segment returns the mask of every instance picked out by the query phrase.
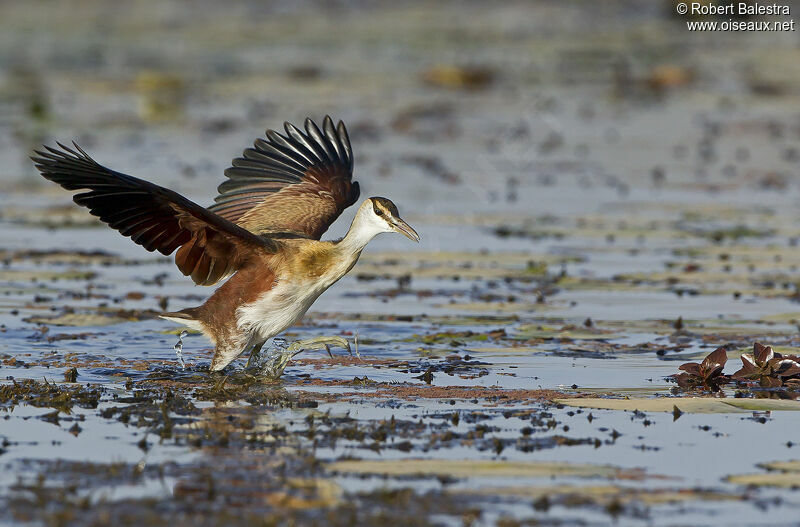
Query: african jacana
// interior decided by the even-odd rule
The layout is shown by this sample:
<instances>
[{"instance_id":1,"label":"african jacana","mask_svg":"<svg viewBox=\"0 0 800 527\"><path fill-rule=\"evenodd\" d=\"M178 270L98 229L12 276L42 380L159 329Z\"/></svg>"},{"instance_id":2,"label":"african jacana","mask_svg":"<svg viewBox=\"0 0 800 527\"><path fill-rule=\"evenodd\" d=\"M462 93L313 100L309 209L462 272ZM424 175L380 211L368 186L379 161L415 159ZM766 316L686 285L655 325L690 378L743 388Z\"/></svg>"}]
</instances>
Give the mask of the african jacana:
<instances>
[{"instance_id":1,"label":"african jacana","mask_svg":"<svg viewBox=\"0 0 800 527\"><path fill-rule=\"evenodd\" d=\"M345 125L340 121L337 127L327 115L321 129L310 119L305 120L305 133L289 123L284 124L286 136L268 129L265 139L258 139L224 172L227 179L219 186L214 205L205 208L166 188L103 167L74 143L74 150L59 143L60 149L46 147L31 158L43 176L69 190L88 189L73 198L75 202L147 250L175 256L177 267L197 284L210 286L230 277L203 305L160 316L203 332L216 346L210 370L219 371L244 352L259 350L266 341L296 323L319 296L354 266L366 244L381 232L398 232L417 242L420 235L399 217L397 208L388 198L370 197L361 204L345 237L335 241L320 241L321 236L346 208L355 203L360 194L358 182L352 182L353 154Z\"/></svg>"}]
</instances>

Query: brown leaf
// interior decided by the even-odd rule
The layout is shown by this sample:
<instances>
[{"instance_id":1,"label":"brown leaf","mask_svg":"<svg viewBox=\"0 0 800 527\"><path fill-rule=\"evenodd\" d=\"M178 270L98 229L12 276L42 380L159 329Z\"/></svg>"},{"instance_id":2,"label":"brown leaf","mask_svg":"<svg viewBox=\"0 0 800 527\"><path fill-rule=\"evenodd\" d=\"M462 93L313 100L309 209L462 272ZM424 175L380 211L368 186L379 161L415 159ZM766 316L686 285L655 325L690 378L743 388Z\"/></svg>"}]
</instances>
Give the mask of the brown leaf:
<instances>
[{"instance_id":1,"label":"brown leaf","mask_svg":"<svg viewBox=\"0 0 800 527\"><path fill-rule=\"evenodd\" d=\"M694 362L685 363L679 366L679 370L684 371L691 375L696 376L701 376L701 364Z\"/></svg>"},{"instance_id":2,"label":"brown leaf","mask_svg":"<svg viewBox=\"0 0 800 527\"><path fill-rule=\"evenodd\" d=\"M774 358L775 354L771 346L765 346L757 342L754 344L753 355L757 364L761 365L765 364Z\"/></svg>"},{"instance_id":3,"label":"brown leaf","mask_svg":"<svg viewBox=\"0 0 800 527\"><path fill-rule=\"evenodd\" d=\"M756 364L754 358L748 354L742 354L741 358L743 365L743 367L732 375L733 378L738 379L754 379L760 376L762 370Z\"/></svg>"},{"instance_id":4,"label":"brown leaf","mask_svg":"<svg viewBox=\"0 0 800 527\"><path fill-rule=\"evenodd\" d=\"M702 375L707 379L710 379L721 374L727 361L727 353L724 347L720 347L706 357L701 364Z\"/></svg>"},{"instance_id":5,"label":"brown leaf","mask_svg":"<svg viewBox=\"0 0 800 527\"><path fill-rule=\"evenodd\" d=\"M687 390L694 388L695 384L691 381L694 380L700 379L699 378L688 373L680 373L673 376L673 378L675 381L682 389Z\"/></svg>"},{"instance_id":6,"label":"brown leaf","mask_svg":"<svg viewBox=\"0 0 800 527\"><path fill-rule=\"evenodd\" d=\"M708 389L715 392L720 390L720 384L730 381L730 378L722 374L724 366L727 361L727 353L724 347L720 347L705 357L702 363L691 362L682 364L679 369L686 373L675 374L673 378L682 389L695 389L699 388Z\"/></svg>"},{"instance_id":7,"label":"brown leaf","mask_svg":"<svg viewBox=\"0 0 800 527\"><path fill-rule=\"evenodd\" d=\"M764 388L775 388L779 387L783 384L779 379L775 377L765 376L761 376L759 380L759 385Z\"/></svg>"},{"instance_id":8,"label":"brown leaf","mask_svg":"<svg viewBox=\"0 0 800 527\"><path fill-rule=\"evenodd\" d=\"M788 359L778 358L770 360L770 365L772 372L772 374L778 377L789 377L795 375L800 374L800 364Z\"/></svg>"}]
</instances>

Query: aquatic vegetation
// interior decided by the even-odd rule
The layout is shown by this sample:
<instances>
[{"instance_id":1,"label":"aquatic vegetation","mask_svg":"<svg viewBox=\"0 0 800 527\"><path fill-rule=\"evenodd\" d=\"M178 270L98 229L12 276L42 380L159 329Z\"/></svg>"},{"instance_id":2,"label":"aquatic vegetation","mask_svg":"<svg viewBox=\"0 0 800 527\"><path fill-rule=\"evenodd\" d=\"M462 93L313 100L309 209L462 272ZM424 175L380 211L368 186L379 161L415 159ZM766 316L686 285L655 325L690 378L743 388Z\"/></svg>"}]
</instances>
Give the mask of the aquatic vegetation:
<instances>
[{"instance_id":1,"label":"aquatic vegetation","mask_svg":"<svg viewBox=\"0 0 800 527\"><path fill-rule=\"evenodd\" d=\"M767 471L760 473L740 474L732 475L725 478L728 482L741 485L745 485L749 487L782 487L796 489L800 487L800 461L794 460L790 461L778 461L765 463L761 463L757 466Z\"/></svg>"},{"instance_id":2,"label":"aquatic vegetation","mask_svg":"<svg viewBox=\"0 0 800 527\"><path fill-rule=\"evenodd\" d=\"M800 131L787 88L761 101L756 90L798 85L794 49L764 33L704 48L696 58L684 30L620 1L602 11L567 2L538 4L431 3L411 9L352 3L284 9L250 0L238 9L187 10L169 0L156 13L169 24L151 24L138 3L119 3L99 46L84 27L96 17L80 6L48 5L52 16L36 18L38 31L29 31L35 4L9 3L0 25L41 81L34 99L59 106L29 113L0 89L5 144L0 216L0 402L0 524L95 525L504 525L791 523L797 517L797 447L800 375L793 374L798 352L800 247L792 172L800 159ZM26 155L35 144L74 133L108 162L208 201L200 190L218 182L220 164L238 136L262 132L288 111L322 113L333 109L352 115L351 139L358 147L357 171L401 198L428 236L413 252L388 240L363 253L356 267L286 334L289 343L329 334L352 340L359 331L363 357L265 349L246 369L243 359L217 375L207 371L212 352L202 338L186 338L154 316L195 303L207 295L182 280L169 261L108 242L92 216L54 195L13 183L30 175ZM741 74L733 56L761 39L778 51ZM729 362L703 359L724 342ZM620 42L608 46L608 16L613 16ZM691 70L703 67L703 83L692 82ZM664 378L678 372L686 388ZM773 355L752 346L769 342ZM379 105L385 87L393 100Z\"/></svg>"},{"instance_id":3,"label":"aquatic vegetation","mask_svg":"<svg viewBox=\"0 0 800 527\"><path fill-rule=\"evenodd\" d=\"M681 388L689 390L694 389L706 389L712 391L719 391L720 385L730 381L729 377L723 375L723 370L727 360L727 352L724 347L720 347L705 357L701 363L691 362L683 364L678 368L684 372L672 376Z\"/></svg>"},{"instance_id":4,"label":"aquatic vegetation","mask_svg":"<svg viewBox=\"0 0 800 527\"><path fill-rule=\"evenodd\" d=\"M732 379L757 382L761 387L770 388L779 387L792 378L800 378L800 366L796 356L787 356L774 352L771 346L765 346L757 342L755 342L752 355L745 353L741 355L743 367L732 375Z\"/></svg>"},{"instance_id":5,"label":"aquatic vegetation","mask_svg":"<svg viewBox=\"0 0 800 527\"><path fill-rule=\"evenodd\" d=\"M52 408L67 414L71 413L73 406L77 405L81 408L90 409L97 408L102 394L101 390L98 386L61 385L45 380L41 382L29 379L22 379L18 381L14 380L11 384L0 385L0 408L11 409L18 405L24 404L36 407ZM77 377L77 371L69 371L65 374L70 377ZM75 382L69 378L68 382Z\"/></svg>"},{"instance_id":6,"label":"aquatic vegetation","mask_svg":"<svg viewBox=\"0 0 800 527\"><path fill-rule=\"evenodd\" d=\"M739 398L729 397L725 398L709 397L658 397L654 398L636 397L629 397L624 399L604 397L584 397L582 398L555 398L554 402L567 405L572 407L627 411L634 412L656 412L671 413L679 418L683 413L698 414L725 414L729 413L748 414L755 412L788 411L800 411L800 402L791 400L760 398Z\"/></svg>"},{"instance_id":7,"label":"aquatic vegetation","mask_svg":"<svg viewBox=\"0 0 800 527\"><path fill-rule=\"evenodd\" d=\"M525 463L502 461L478 460L436 460L407 458L400 460L345 460L327 464L327 470L338 473L363 475L367 474L418 477L434 475L443 475L460 478L473 477L491 477L514 478L528 477L547 478L558 476L568 476L580 478L604 478L613 479L623 475L628 479L633 479L630 475L616 467L607 465L543 462L531 462Z\"/></svg>"},{"instance_id":8,"label":"aquatic vegetation","mask_svg":"<svg viewBox=\"0 0 800 527\"><path fill-rule=\"evenodd\" d=\"M413 342L420 342L428 345L445 343L456 348L466 342L479 341L486 341L505 337L505 330L501 329L496 329L483 333L475 332L470 330L464 331L441 332L424 335L414 335L406 340Z\"/></svg>"},{"instance_id":9,"label":"aquatic vegetation","mask_svg":"<svg viewBox=\"0 0 800 527\"><path fill-rule=\"evenodd\" d=\"M800 363L795 355L783 355L774 351L772 347L756 342L753 347L753 353L743 353L740 358L743 364L742 368L729 376L722 374L727 360L727 352L724 347L720 347L705 357L701 363L693 362L682 364L679 368L683 372L671 376L681 389L688 390L704 389L717 392L723 384L734 381L742 383L756 383L763 388L778 388L786 385L795 386L800 385Z\"/></svg>"}]
</instances>

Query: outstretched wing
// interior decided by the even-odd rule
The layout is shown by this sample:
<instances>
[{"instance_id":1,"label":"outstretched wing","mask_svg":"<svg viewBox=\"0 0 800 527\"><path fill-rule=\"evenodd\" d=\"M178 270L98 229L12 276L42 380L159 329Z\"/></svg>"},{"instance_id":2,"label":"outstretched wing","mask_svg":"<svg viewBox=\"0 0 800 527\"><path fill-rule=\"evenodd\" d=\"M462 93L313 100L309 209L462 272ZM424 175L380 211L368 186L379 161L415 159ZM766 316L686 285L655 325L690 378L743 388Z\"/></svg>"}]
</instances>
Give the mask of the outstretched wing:
<instances>
[{"instance_id":1,"label":"outstretched wing","mask_svg":"<svg viewBox=\"0 0 800 527\"><path fill-rule=\"evenodd\" d=\"M310 119L305 120L305 133L289 123L284 124L286 136L267 129L266 139L256 139L254 147L244 150L242 157L234 159L231 167L224 172L228 179L217 188L219 193L209 210L256 234L267 234L275 236L297 236L318 239L338 217L344 209L355 203L360 194L358 182L352 182L353 158L349 137L342 121L335 127L331 117L325 116L322 130Z\"/></svg>"},{"instance_id":2,"label":"outstretched wing","mask_svg":"<svg viewBox=\"0 0 800 527\"><path fill-rule=\"evenodd\" d=\"M111 170L100 165L76 145L74 150L59 144L61 150L45 146L46 151L36 151L37 157L31 157L37 168L46 179L57 183L68 190L87 189L84 193L76 194L73 199L77 204L87 207L93 215L149 251L157 250L167 256L178 249L175 258L177 265L184 275L190 275L196 284L211 285L232 274L257 253L275 253L279 242L258 236L211 212L177 193L146 181Z\"/></svg>"}]
</instances>

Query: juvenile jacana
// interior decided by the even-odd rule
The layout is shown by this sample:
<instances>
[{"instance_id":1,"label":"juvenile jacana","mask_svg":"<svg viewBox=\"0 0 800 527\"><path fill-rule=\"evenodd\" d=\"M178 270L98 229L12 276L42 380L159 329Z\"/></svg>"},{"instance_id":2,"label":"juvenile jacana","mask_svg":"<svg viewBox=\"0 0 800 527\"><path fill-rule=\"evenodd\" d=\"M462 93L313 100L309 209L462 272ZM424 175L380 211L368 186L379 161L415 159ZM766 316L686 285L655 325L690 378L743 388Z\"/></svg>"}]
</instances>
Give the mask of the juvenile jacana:
<instances>
[{"instance_id":1,"label":"juvenile jacana","mask_svg":"<svg viewBox=\"0 0 800 527\"><path fill-rule=\"evenodd\" d=\"M340 121L337 127L327 115L321 130L310 118L305 121L305 132L285 122L285 135L268 129L265 139L258 139L224 172L227 179L219 186L214 205L205 208L172 191L149 182L105 168L74 144L74 150L59 143L59 149L46 146L32 159L42 176L69 190L88 189L73 198L75 202L147 250L175 256L177 267L197 284L209 286L230 278L201 306L164 314L160 316L203 332L216 346L210 370L219 371L247 350L259 350L266 341L296 323L319 296L354 266L366 244L381 232L398 232L417 242L420 235L399 217L397 207L387 198L371 197L362 202L346 235L337 241L320 241L321 236L346 208L355 203L360 194L358 182L352 182L353 154L345 125Z\"/></svg>"}]
</instances>

